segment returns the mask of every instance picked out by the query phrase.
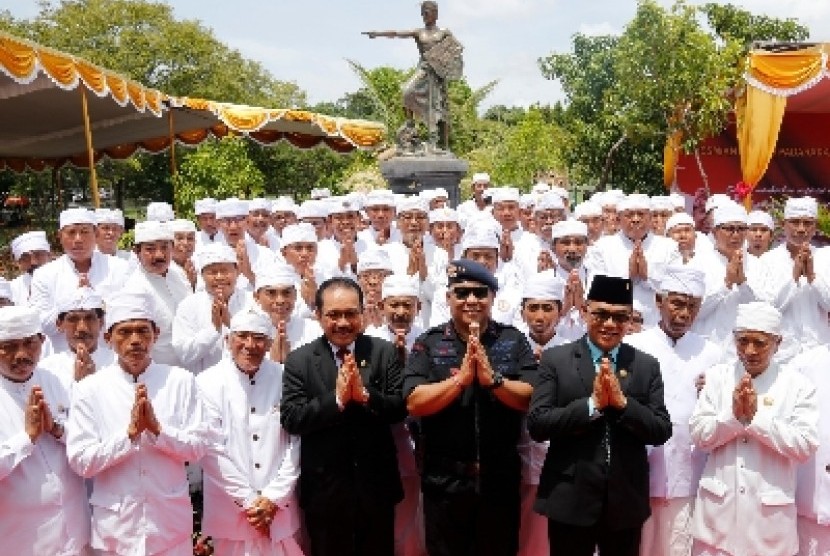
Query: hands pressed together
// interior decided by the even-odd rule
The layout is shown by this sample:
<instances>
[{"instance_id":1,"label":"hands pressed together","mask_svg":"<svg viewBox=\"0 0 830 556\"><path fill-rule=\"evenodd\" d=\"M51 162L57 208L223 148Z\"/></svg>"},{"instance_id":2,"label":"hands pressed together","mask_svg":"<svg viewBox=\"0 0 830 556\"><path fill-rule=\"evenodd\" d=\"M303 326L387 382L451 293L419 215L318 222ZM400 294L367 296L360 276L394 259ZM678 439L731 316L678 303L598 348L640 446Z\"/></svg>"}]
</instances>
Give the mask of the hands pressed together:
<instances>
[{"instance_id":1,"label":"hands pressed together","mask_svg":"<svg viewBox=\"0 0 830 556\"><path fill-rule=\"evenodd\" d=\"M24 423L25 431L33 444L43 433L49 433L58 439L63 435L63 428L54 421L49 407L45 400L44 395L40 386L33 386L26 404L26 409L24 415Z\"/></svg>"},{"instance_id":2,"label":"hands pressed together","mask_svg":"<svg viewBox=\"0 0 830 556\"><path fill-rule=\"evenodd\" d=\"M467 344L467 350L458 373L454 375L454 380L460 387L465 388L469 386L475 381L484 388L489 388L493 386L495 378L495 373L493 370L483 346L481 345L479 335L481 326L477 323L472 323L470 327L470 332Z\"/></svg>"},{"instance_id":3,"label":"hands pressed together","mask_svg":"<svg viewBox=\"0 0 830 556\"><path fill-rule=\"evenodd\" d=\"M732 255L729 259L727 265L725 279L726 287L730 288L734 285L739 285L746 282L746 278L744 268L744 255L742 250L738 249Z\"/></svg>"},{"instance_id":4,"label":"hands pressed together","mask_svg":"<svg viewBox=\"0 0 830 556\"><path fill-rule=\"evenodd\" d=\"M797 283L802 275L811 283L815 280L815 276L812 253L809 244L805 244L800 249L794 258L793 273L793 278Z\"/></svg>"},{"instance_id":5,"label":"hands pressed together","mask_svg":"<svg viewBox=\"0 0 830 556\"><path fill-rule=\"evenodd\" d=\"M290 344L287 338L286 325L285 321L279 321L277 328L277 336L272 345L270 353L272 361L279 363L284 363L290 350Z\"/></svg>"},{"instance_id":6,"label":"hands pressed together","mask_svg":"<svg viewBox=\"0 0 830 556\"><path fill-rule=\"evenodd\" d=\"M736 419L744 423L751 422L757 411L757 394L752 383L751 374L745 373L734 389L733 394L733 413Z\"/></svg>"},{"instance_id":7,"label":"hands pressed together","mask_svg":"<svg viewBox=\"0 0 830 556\"><path fill-rule=\"evenodd\" d=\"M142 432L148 431L157 437L161 431L161 426L155 415L154 409L148 396L146 384L138 383L136 387L134 404L131 411L131 416L130 423L128 427L128 436L131 441L135 441Z\"/></svg>"},{"instance_id":8,"label":"hands pressed together","mask_svg":"<svg viewBox=\"0 0 830 556\"><path fill-rule=\"evenodd\" d=\"M638 240L634 242L634 247L629 260L629 276L631 280L635 280L644 281L648 279L648 265L644 254L644 250L642 244L642 240Z\"/></svg>"},{"instance_id":9,"label":"hands pressed together","mask_svg":"<svg viewBox=\"0 0 830 556\"><path fill-rule=\"evenodd\" d=\"M611 369L611 364L609 358L603 358L600 364L600 368L594 380L592 398L594 402L594 407L598 410L602 410L607 407L611 407L617 409L624 409L627 404L627 400L622 390L618 379Z\"/></svg>"},{"instance_id":10,"label":"hands pressed together","mask_svg":"<svg viewBox=\"0 0 830 556\"><path fill-rule=\"evenodd\" d=\"M353 354L349 353L345 357L343 364L340 368L336 381L335 390L336 396L341 408L346 406L351 401L361 404L366 404L369 399L369 394L364 386Z\"/></svg>"}]
</instances>

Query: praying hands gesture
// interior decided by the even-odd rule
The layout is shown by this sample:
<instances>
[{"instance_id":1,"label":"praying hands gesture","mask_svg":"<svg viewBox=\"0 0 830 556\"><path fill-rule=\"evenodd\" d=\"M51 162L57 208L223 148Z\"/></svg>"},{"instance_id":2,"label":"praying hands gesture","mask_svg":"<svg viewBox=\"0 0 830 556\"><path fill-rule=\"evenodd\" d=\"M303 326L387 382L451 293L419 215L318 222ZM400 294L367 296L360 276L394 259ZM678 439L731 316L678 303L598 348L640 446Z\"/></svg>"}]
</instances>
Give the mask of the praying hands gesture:
<instances>
[{"instance_id":1,"label":"praying hands gesture","mask_svg":"<svg viewBox=\"0 0 830 556\"><path fill-rule=\"evenodd\" d=\"M86 346L82 343L78 343L75 349L74 375L74 379L76 382L95 372L95 365Z\"/></svg>"},{"instance_id":2,"label":"praying hands gesture","mask_svg":"<svg viewBox=\"0 0 830 556\"><path fill-rule=\"evenodd\" d=\"M513 244L511 232L507 230L503 230L500 241L500 245L499 254L501 259L505 262L512 260L514 251L514 244Z\"/></svg>"},{"instance_id":3,"label":"praying hands gesture","mask_svg":"<svg viewBox=\"0 0 830 556\"><path fill-rule=\"evenodd\" d=\"M211 317L212 323L217 332L221 332L223 326L230 328L230 312L228 308L227 302L224 298L223 294L217 293L213 300L211 311Z\"/></svg>"},{"instance_id":4,"label":"praying hands gesture","mask_svg":"<svg viewBox=\"0 0 830 556\"><path fill-rule=\"evenodd\" d=\"M161 426L155 415L153 407L148 397L146 385L142 383L138 383L136 387L134 404L131 411L131 418L127 433L131 441L135 441L141 433L146 430L156 436L160 434L161 430Z\"/></svg>"},{"instance_id":5,"label":"praying hands gesture","mask_svg":"<svg viewBox=\"0 0 830 556\"><path fill-rule=\"evenodd\" d=\"M631 280L637 280L644 281L648 279L648 265L645 257L641 239L634 242L634 247L629 260L629 273Z\"/></svg>"},{"instance_id":6,"label":"praying hands gesture","mask_svg":"<svg viewBox=\"0 0 830 556\"><path fill-rule=\"evenodd\" d=\"M734 285L740 285L747 281L744 270L744 257L742 249L737 249L732 255L727 263L725 279L726 286L729 290Z\"/></svg>"},{"instance_id":7,"label":"praying hands gesture","mask_svg":"<svg viewBox=\"0 0 830 556\"><path fill-rule=\"evenodd\" d=\"M577 269L572 269L569 274L565 284L565 292L562 307L562 314L565 314L573 308L580 310L583 306L585 297L584 288Z\"/></svg>"},{"instance_id":8,"label":"praying hands gesture","mask_svg":"<svg viewBox=\"0 0 830 556\"><path fill-rule=\"evenodd\" d=\"M813 266L813 259L809 244L805 244L798 249L793 258L794 263L793 268L793 278L796 283L798 282L801 276L805 276L810 284L815 280L815 274Z\"/></svg>"},{"instance_id":9,"label":"praying hands gesture","mask_svg":"<svg viewBox=\"0 0 830 556\"><path fill-rule=\"evenodd\" d=\"M338 268L344 271L348 268L354 273L356 272L358 259L355 246L355 238L346 238L342 241L340 256L338 262Z\"/></svg>"},{"instance_id":10,"label":"praying hands gesture","mask_svg":"<svg viewBox=\"0 0 830 556\"><path fill-rule=\"evenodd\" d=\"M757 394L752 383L751 376L749 373L745 373L734 389L733 394L733 413L736 419L746 424L752 421L757 410Z\"/></svg>"},{"instance_id":11,"label":"praying hands gesture","mask_svg":"<svg viewBox=\"0 0 830 556\"><path fill-rule=\"evenodd\" d=\"M368 402L369 398L369 394L363 385L362 378L357 367L353 354L349 353L345 357L343 364L340 368L336 381L335 390L336 398L342 409L350 400L360 404L364 404Z\"/></svg>"},{"instance_id":12,"label":"praying hands gesture","mask_svg":"<svg viewBox=\"0 0 830 556\"><path fill-rule=\"evenodd\" d=\"M24 428L32 443L35 443L42 433L48 432L59 438L61 434L56 434L55 429L56 427L40 386L33 386L30 392L26 405L24 416Z\"/></svg>"},{"instance_id":13,"label":"praying hands gesture","mask_svg":"<svg viewBox=\"0 0 830 556\"><path fill-rule=\"evenodd\" d=\"M625 408L627 404L627 400L621 388L619 381L616 376L611 370L611 364L609 358L603 358L600 363L600 367L594 381L592 397L594 402L594 406L597 410L601 410L610 407L620 410Z\"/></svg>"},{"instance_id":14,"label":"praying hands gesture","mask_svg":"<svg viewBox=\"0 0 830 556\"><path fill-rule=\"evenodd\" d=\"M428 272L423 245L423 241L419 236L413 239L409 248L409 257L407 270L407 274L411 276L418 274L419 278L421 281L425 280Z\"/></svg>"},{"instance_id":15,"label":"praying hands gesture","mask_svg":"<svg viewBox=\"0 0 830 556\"><path fill-rule=\"evenodd\" d=\"M270 352L272 361L279 363L284 363L287 356L290 351L290 345L287 339L286 324L284 320L278 322L277 331L277 339L272 343L271 352Z\"/></svg>"}]
</instances>

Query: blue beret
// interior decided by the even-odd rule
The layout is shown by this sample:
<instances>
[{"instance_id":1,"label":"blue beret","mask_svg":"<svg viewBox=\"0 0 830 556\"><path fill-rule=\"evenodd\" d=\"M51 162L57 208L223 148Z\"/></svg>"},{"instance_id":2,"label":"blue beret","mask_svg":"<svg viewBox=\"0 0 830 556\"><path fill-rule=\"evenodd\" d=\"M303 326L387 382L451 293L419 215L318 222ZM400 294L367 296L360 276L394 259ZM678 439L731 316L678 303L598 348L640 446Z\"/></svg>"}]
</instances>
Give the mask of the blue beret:
<instances>
[{"instance_id":1,"label":"blue beret","mask_svg":"<svg viewBox=\"0 0 830 556\"><path fill-rule=\"evenodd\" d=\"M497 278L483 265L470 259L460 259L451 262L447 267L448 281L450 285L461 282L468 281L473 281L478 282L488 287L495 293L499 288Z\"/></svg>"}]
</instances>

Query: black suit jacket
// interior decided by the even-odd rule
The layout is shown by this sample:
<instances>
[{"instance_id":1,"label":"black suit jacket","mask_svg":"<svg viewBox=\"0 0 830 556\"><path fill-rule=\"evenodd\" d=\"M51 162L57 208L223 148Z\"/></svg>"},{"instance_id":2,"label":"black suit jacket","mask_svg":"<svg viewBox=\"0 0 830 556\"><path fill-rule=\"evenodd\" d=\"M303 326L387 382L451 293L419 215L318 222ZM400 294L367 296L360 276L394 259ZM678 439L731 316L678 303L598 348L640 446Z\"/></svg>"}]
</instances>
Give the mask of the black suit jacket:
<instances>
[{"instance_id":1,"label":"black suit jacket","mask_svg":"<svg viewBox=\"0 0 830 556\"><path fill-rule=\"evenodd\" d=\"M322 337L289 353L283 375L283 395L281 403L281 423L286 430L301 437L300 505L307 511L342 511L352 505L357 497L363 497L367 503L393 505L403 498L395 445L389 424L403 421L407 409L401 394L402 368L393 343L361 334L355 341L354 355L364 384L370 395L367 406L349 402L341 412L336 403L335 384L338 370L336 361L326 338Z\"/></svg>"},{"instance_id":2,"label":"black suit jacket","mask_svg":"<svg viewBox=\"0 0 830 556\"><path fill-rule=\"evenodd\" d=\"M646 445L660 445L670 438L672 429L668 412L664 404L663 385L658 360L624 343L617 353L616 373L628 402L624 410L604 409L601 417L590 419L587 400L592 394L596 370L585 337L577 341L547 350L541 356L538 383L534 389L528 416L528 426L531 437L536 441L551 440L540 479L534 510L557 522L579 526L593 526L604 516L613 529L638 527L650 516L648 469ZM607 424L610 436L610 466L604 442Z\"/></svg>"}]
</instances>

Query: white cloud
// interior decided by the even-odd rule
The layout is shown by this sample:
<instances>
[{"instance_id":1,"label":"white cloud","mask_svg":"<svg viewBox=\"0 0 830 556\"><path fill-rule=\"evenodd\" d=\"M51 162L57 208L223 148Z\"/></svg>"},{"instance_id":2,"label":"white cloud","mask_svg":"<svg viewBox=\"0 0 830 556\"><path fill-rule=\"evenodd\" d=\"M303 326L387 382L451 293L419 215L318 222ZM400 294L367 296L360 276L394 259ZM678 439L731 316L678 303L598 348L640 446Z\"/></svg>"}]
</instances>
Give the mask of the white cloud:
<instances>
[{"instance_id":1,"label":"white cloud","mask_svg":"<svg viewBox=\"0 0 830 556\"><path fill-rule=\"evenodd\" d=\"M448 0L439 5L439 10L447 12L451 17L481 19L508 18L512 19L526 17L555 4L555 0Z\"/></svg>"},{"instance_id":2,"label":"white cloud","mask_svg":"<svg viewBox=\"0 0 830 556\"><path fill-rule=\"evenodd\" d=\"M622 34L620 30L616 28L610 23L606 21L604 22L592 24L593 23L584 23L579 26L578 33L588 36L619 35Z\"/></svg>"}]
</instances>

